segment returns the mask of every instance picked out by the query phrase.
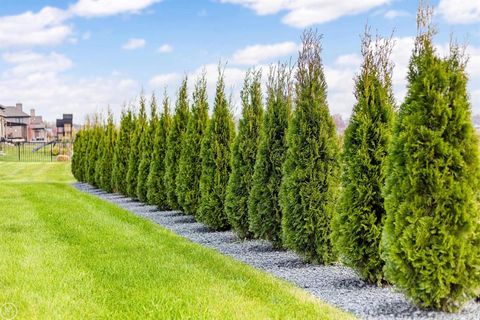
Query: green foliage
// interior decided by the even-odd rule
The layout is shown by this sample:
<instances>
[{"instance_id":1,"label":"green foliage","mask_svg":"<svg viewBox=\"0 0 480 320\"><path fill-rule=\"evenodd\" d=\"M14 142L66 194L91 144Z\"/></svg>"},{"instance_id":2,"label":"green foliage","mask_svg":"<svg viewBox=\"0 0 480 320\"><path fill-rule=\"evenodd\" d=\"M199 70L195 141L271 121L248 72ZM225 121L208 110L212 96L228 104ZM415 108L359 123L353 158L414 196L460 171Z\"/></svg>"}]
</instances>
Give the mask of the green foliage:
<instances>
[{"instance_id":1,"label":"green foliage","mask_svg":"<svg viewBox=\"0 0 480 320\"><path fill-rule=\"evenodd\" d=\"M71 166L72 173L76 180L83 182L85 181L85 169L84 162L85 164L86 144L87 143L86 136L86 130L87 129L83 128L77 132L74 142L73 147L73 152Z\"/></svg>"},{"instance_id":2,"label":"green foliage","mask_svg":"<svg viewBox=\"0 0 480 320\"><path fill-rule=\"evenodd\" d=\"M178 202L185 214L195 215L197 211L200 200L200 187L201 165L200 148L202 139L207 128L208 122L207 84L205 74L197 81L193 95L192 114L188 121L187 129L183 139L179 163L178 173L176 177L176 194L178 198Z\"/></svg>"},{"instance_id":3,"label":"green foliage","mask_svg":"<svg viewBox=\"0 0 480 320\"><path fill-rule=\"evenodd\" d=\"M363 64L356 80L355 95L357 100L347 129L344 136L344 149L342 157L342 191L339 208L332 226L336 248L345 264L355 269L363 278L371 283L379 283L383 281L383 261L380 256L379 245L385 217L384 200L382 190L385 180L385 162L391 134L392 121L394 116L391 82L391 68L388 61L391 48L391 43L384 39L379 39L374 47L370 36L367 31L362 41Z\"/></svg>"},{"instance_id":4,"label":"green foliage","mask_svg":"<svg viewBox=\"0 0 480 320\"><path fill-rule=\"evenodd\" d=\"M234 129L233 117L229 109L229 104L226 98L224 90L224 80L223 75L220 71L217 86L212 118L209 122L206 134L203 139L201 149L202 171L200 180L201 202L197 213L199 220L204 222L210 228L216 230L224 230L229 228L228 220L224 209L226 190L230 172L231 146L235 134Z\"/></svg>"},{"instance_id":5,"label":"green foliage","mask_svg":"<svg viewBox=\"0 0 480 320\"><path fill-rule=\"evenodd\" d=\"M449 311L456 310L480 288L480 209L478 204L479 172L478 142L472 125L464 62L457 47L453 46L449 57L442 59L436 53L432 43L432 32L430 28L428 9L420 8L419 25L427 30L420 30L415 50L410 62L408 76L408 91L395 125L389 156L385 191L387 216L381 242L387 279L400 288L419 306Z\"/></svg>"},{"instance_id":6,"label":"green foliage","mask_svg":"<svg viewBox=\"0 0 480 320\"><path fill-rule=\"evenodd\" d=\"M169 109L169 100L166 93L163 102L163 111L156 129L152 157L147 184L147 194L148 204L156 205L161 209L168 209L165 184L164 185L165 165L165 159L167 148L167 139L171 126L172 120Z\"/></svg>"},{"instance_id":7,"label":"green foliage","mask_svg":"<svg viewBox=\"0 0 480 320\"><path fill-rule=\"evenodd\" d=\"M282 181L282 165L284 161L287 148L286 141L286 134L292 106L290 74L284 65L280 65L275 69L271 70L267 86L267 107L261 128L259 145L257 153L249 202L248 212L250 229L255 237L271 241L274 247L280 248L282 244L282 212L278 201L281 181Z\"/></svg>"},{"instance_id":8,"label":"green foliage","mask_svg":"<svg viewBox=\"0 0 480 320\"><path fill-rule=\"evenodd\" d=\"M225 204L225 210L229 222L240 238L250 238L251 234L249 230L248 207L248 200L251 189L260 130L263 113L262 97L261 90L261 72L256 72L253 74L247 74L241 94L242 102L242 118L239 123L239 131L233 144L231 164L232 168L228 183Z\"/></svg>"},{"instance_id":9,"label":"green foliage","mask_svg":"<svg viewBox=\"0 0 480 320\"><path fill-rule=\"evenodd\" d=\"M183 81L179 91L175 109L175 114L173 118L172 126L167 137L167 151L165 159L165 171L164 182L166 190L167 200L169 207L174 210L180 209L180 208L176 191L176 177L178 173L179 165L179 160L181 152L182 144L187 127L190 115L187 88L187 80L186 77Z\"/></svg>"},{"instance_id":10,"label":"green foliage","mask_svg":"<svg viewBox=\"0 0 480 320\"><path fill-rule=\"evenodd\" d=\"M156 129L158 125L158 111L157 106L156 99L154 95L152 95L151 106L151 113L150 120L140 141L140 146L141 158L138 171L137 184L137 198L142 202L146 202L148 201L147 197L148 187L147 185L150 168Z\"/></svg>"},{"instance_id":11,"label":"green foliage","mask_svg":"<svg viewBox=\"0 0 480 320\"><path fill-rule=\"evenodd\" d=\"M128 166L131 144L132 133L134 128L134 117L131 110L127 109L122 111L119 131L116 144L115 145L113 162L112 177L112 184L114 188L114 191L119 192L123 194L127 194L127 187L126 174Z\"/></svg>"},{"instance_id":12,"label":"green foliage","mask_svg":"<svg viewBox=\"0 0 480 320\"><path fill-rule=\"evenodd\" d=\"M102 147L98 149L103 151L100 157L97 162L98 166L97 170L99 170L99 187L108 192L113 192L112 179L113 159L116 137L117 134L113 118L113 116L110 112L108 116L107 124L103 132Z\"/></svg>"},{"instance_id":13,"label":"green foliage","mask_svg":"<svg viewBox=\"0 0 480 320\"><path fill-rule=\"evenodd\" d=\"M299 56L296 78L296 106L288 129L287 138L288 148L283 170L284 176L281 187L280 199L283 215L283 233L285 246L304 256L307 260L326 264L334 261L335 257L333 253L330 232L331 228L330 224L334 213L338 190L339 166L338 162L339 148L335 125L328 109L326 84L320 55L321 51L320 38L314 31L308 31L304 33L302 50Z\"/></svg>"},{"instance_id":14,"label":"green foliage","mask_svg":"<svg viewBox=\"0 0 480 320\"><path fill-rule=\"evenodd\" d=\"M127 195L133 198L136 198L137 182L138 174L138 170L142 149L141 140L142 142L142 137L145 133L147 126L147 117L145 107L146 102L143 94L140 99L140 108L138 116L135 118L134 123L133 133L131 139L130 150L127 169L126 179L127 191Z\"/></svg>"},{"instance_id":15,"label":"green foliage","mask_svg":"<svg viewBox=\"0 0 480 320\"><path fill-rule=\"evenodd\" d=\"M98 115L95 115L94 121L91 128L88 130L86 151L85 172L85 181L92 185L96 185L96 179L95 175L96 165L98 157L98 148L101 141L102 135L102 127L100 123Z\"/></svg>"}]
</instances>

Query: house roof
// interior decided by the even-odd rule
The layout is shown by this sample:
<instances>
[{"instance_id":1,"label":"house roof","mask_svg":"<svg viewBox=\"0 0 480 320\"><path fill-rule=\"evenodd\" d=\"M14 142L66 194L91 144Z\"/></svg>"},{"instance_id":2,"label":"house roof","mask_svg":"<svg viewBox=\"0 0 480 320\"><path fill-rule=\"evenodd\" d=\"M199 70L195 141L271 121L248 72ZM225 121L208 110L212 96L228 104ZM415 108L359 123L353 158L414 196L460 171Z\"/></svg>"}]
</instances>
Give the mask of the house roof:
<instances>
[{"instance_id":1,"label":"house roof","mask_svg":"<svg viewBox=\"0 0 480 320\"><path fill-rule=\"evenodd\" d=\"M31 116L21 110L17 109L16 107L12 107L2 106L4 108L3 112L3 116L6 118L27 118Z\"/></svg>"}]
</instances>

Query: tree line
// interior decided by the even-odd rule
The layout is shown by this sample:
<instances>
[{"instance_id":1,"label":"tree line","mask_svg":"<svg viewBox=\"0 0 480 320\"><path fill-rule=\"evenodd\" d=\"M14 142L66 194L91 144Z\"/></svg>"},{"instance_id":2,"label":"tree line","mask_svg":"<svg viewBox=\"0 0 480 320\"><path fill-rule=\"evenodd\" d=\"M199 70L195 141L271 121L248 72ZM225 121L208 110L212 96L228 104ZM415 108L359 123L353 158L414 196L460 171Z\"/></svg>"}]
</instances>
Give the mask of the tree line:
<instances>
[{"instance_id":1,"label":"tree line","mask_svg":"<svg viewBox=\"0 0 480 320\"><path fill-rule=\"evenodd\" d=\"M350 121L342 140L338 135L327 102L327 89L321 55L321 36L311 30L305 31L295 69L286 63L272 66L266 80L266 91L262 92L262 73L253 69L246 74L241 93L242 114L236 129L225 90L224 77L220 67L212 112L210 116L205 73L196 80L190 102L186 77L179 88L173 112L166 93L159 114L155 95L148 102L142 95L137 112L126 107L117 128L110 112L105 120L98 115L90 118L75 138L72 170L75 178L111 192L117 192L166 210L178 210L193 216L213 230L233 229L241 239L255 238L269 240L274 247L294 250L309 262L327 264L339 261L355 269L363 279L373 284L393 283L422 308L453 311L480 293L480 234L478 141L471 121L471 109L467 90L466 59L460 47L452 42L448 57L441 57L434 49L430 7L420 7L418 15L418 34L409 65L407 94L403 103L396 108L392 87L391 39L373 38L367 28L362 40L362 65L355 79L355 103Z\"/></svg>"}]
</instances>

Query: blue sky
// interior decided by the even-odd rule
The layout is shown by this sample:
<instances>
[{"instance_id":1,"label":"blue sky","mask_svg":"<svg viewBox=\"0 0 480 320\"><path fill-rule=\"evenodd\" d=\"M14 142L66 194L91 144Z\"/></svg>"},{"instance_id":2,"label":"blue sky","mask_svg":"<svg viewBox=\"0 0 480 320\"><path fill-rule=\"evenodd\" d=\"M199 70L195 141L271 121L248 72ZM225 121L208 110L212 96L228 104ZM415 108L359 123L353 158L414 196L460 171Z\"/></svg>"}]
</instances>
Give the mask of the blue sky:
<instances>
[{"instance_id":1,"label":"blue sky","mask_svg":"<svg viewBox=\"0 0 480 320\"><path fill-rule=\"evenodd\" d=\"M135 103L141 88L148 95L154 91L161 96L166 85L170 95L174 95L179 82L185 74L193 81L203 68L207 70L209 82L209 95L213 96L218 61L228 62L225 70L227 89L232 93L233 111L239 113L238 94L246 70L256 66L265 70L270 63L295 58L301 33L306 26L315 28L324 35L323 56L329 91L329 105L332 113L348 117L354 102L352 80L359 65L360 36L367 22L382 35L389 36L393 30L396 44L391 58L395 64L394 80L397 103L401 103L405 90L405 73L415 34L415 14L417 2L410 0L173 0L73 0L69 1L39 0L0 0L0 104L9 105L23 101L26 110L33 108L50 120L64 112L74 112L78 123L89 113L104 110L109 106L116 112L120 111L123 104ZM469 44L470 63L469 67L471 100L475 114L480 112L480 0L438 0L431 2L436 11L434 21L440 31L435 40L441 53L446 52L450 34Z\"/></svg>"}]
</instances>

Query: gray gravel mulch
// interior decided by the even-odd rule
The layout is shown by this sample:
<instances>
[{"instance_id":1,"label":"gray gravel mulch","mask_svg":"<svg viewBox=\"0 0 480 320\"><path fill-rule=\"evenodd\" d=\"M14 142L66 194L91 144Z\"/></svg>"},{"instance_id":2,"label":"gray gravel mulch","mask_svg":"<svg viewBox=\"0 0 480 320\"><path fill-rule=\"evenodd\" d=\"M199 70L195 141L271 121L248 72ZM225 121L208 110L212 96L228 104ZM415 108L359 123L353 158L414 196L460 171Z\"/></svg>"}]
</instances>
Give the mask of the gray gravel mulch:
<instances>
[{"instance_id":1,"label":"gray gravel mulch","mask_svg":"<svg viewBox=\"0 0 480 320\"><path fill-rule=\"evenodd\" d=\"M328 303L354 314L360 318L366 319L445 319L480 320L480 303L472 301L466 304L460 312L452 314L439 312L421 310L412 305L402 293L396 291L394 287L380 287L368 285L357 276L353 270L340 264L329 266L307 264L293 252L276 250L267 242L262 240L239 240L232 231L218 232L212 232L202 224L197 222L191 217L175 211L160 211L154 206L150 206L118 194L110 194L83 183L75 183L74 187L84 192L94 195L118 206L136 215L152 221L191 241L216 250L226 255L292 283Z\"/></svg>"}]
</instances>

